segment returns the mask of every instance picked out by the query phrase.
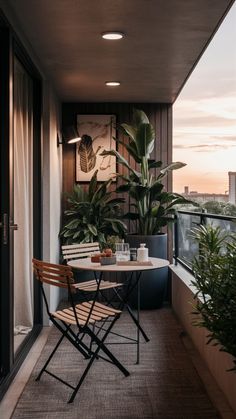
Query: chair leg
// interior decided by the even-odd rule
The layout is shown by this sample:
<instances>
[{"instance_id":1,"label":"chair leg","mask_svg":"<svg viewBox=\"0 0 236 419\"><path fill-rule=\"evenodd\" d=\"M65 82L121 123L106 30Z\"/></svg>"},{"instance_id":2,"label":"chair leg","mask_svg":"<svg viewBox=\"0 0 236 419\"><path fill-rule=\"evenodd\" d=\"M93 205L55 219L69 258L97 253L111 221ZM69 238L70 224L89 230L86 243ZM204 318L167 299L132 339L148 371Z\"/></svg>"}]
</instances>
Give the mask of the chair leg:
<instances>
[{"instance_id":1,"label":"chair leg","mask_svg":"<svg viewBox=\"0 0 236 419\"><path fill-rule=\"evenodd\" d=\"M64 330L57 321L56 322L54 318L51 318L51 320L54 324L61 332L71 343L75 348L79 350L79 351L86 359L90 358L90 351L87 345L83 343L71 329L70 326L66 326L66 329ZM73 337L73 338L68 334L71 333Z\"/></svg>"},{"instance_id":2,"label":"chair leg","mask_svg":"<svg viewBox=\"0 0 236 419\"><path fill-rule=\"evenodd\" d=\"M66 325L66 329L63 329L52 317L51 320L58 329L62 332L62 336L60 338L57 343L46 362L36 378L35 381L39 381L41 377L41 376L46 369L51 360L58 348L65 336L82 354L86 359L90 359L89 349L86 345L81 342L78 343L77 340L78 340L76 334L70 329L70 325ZM68 332L70 332L74 338L74 341L72 337L68 335ZM82 349L81 345L82 346L84 347Z\"/></svg>"},{"instance_id":3,"label":"chair leg","mask_svg":"<svg viewBox=\"0 0 236 419\"><path fill-rule=\"evenodd\" d=\"M98 357L98 352L102 349L105 354L111 359L112 363L118 367L125 376L129 376L130 374L123 366L118 360L107 348L104 343L105 340L114 324L118 318L119 317L115 317L110 326L107 330L105 334L103 336L101 340L93 333L93 331L88 328L87 329L87 333L90 335L91 339L95 341L97 345L97 347L95 351L89 361L81 377L70 398L67 403L72 403L88 372L95 359Z\"/></svg>"},{"instance_id":4,"label":"chair leg","mask_svg":"<svg viewBox=\"0 0 236 419\"><path fill-rule=\"evenodd\" d=\"M72 403L73 402L76 395L84 380L92 364L96 358L98 352L100 348L97 348L87 365L87 366L84 371L79 381L70 398L68 401L68 403Z\"/></svg>"},{"instance_id":5,"label":"chair leg","mask_svg":"<svg viewBox=\"0 0 236 419\"><path fill-rule=\"evenodd\" d=\"M126 300L124 301L117 290L115 288L114 290L115 292L120 301L121 304L121 308L124 304L126 306L129 314L131 318L135 324L136 326L140 331L144 338L146 342L149 342L150 340L141 326L134 314L131 308Z\"/></svg>"},{"instance_id":6,"label":"chair leg","mask_svg":"<svg viewBox=\"0 0 236 419\"><path fill-rule=\"evenodd\" d=\"M102 349L105 354L110 358L113 364L117 366L120 370L126 377L130 375L130 373L123 366L107 347L103 344L104 340L100 341L97 337L96 335L94 338L95 342L99 345L99 350ZM96 349L95 353L98 352ZM107 336L108 332L106 335ZM98 341L99 343L96 342Z\"/></svg>"},{"instance_id":7,"label":"chair leg","mask_svg":"<svg viewBox=\"0 0 236 419\"><path fill-rule=\"evenodd\" d=\"M137 328L139 328L140 331L143 336L143 337L147 343L148 342L150 341L150 340L143 329L138 322L131 308L127 303L126 305L127 309L131 317Z\"/></svg>"},{"instance_id":8,"label":"chair leg","mask_svg":"<svg viewBox=\"0 0 236 419\"><path fill-rule=\"evenodd\" d=\"M91 352L92 350L93 340L91 337L90 344L90 348L89 346ZM95 324L93 324L92 328L94 335L95 333Z\"/></svg>"},{"instance_id":9,"label":"chair leg","mask_svg":"<svg viewBox=\"0 0 236 419\"><path fill-rule=\"evenodd\" d=\"M54 348L46 362L43 367L40 371L38 375L35 380L35 381L39 381L41 377L41 376L46 369L53 356L61 343L65 336L66 335L62 335Z\"/></svg>"}]
</instances>

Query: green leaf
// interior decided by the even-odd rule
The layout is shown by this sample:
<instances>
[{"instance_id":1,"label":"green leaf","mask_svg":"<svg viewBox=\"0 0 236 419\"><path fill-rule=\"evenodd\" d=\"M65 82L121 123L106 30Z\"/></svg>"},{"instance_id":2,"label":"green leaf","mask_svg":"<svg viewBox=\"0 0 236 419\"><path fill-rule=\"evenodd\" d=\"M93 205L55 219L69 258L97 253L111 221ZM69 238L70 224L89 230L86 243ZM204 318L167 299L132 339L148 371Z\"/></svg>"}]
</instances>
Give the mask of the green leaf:
<instances>
[{"instance_id":1,"label":"green leaf","mask_svg":"<svg viewBox=\"0 0 236 419\"><path fill-rule=\"evenodd\" d=\"M137 109L134 109L133 112L133 121L135 126L139 126L141 124L149 124L149 120L145 112L141 110Z\"/></svg>"},{"instance_id":2,"label":"green leaf","mask_svg":"<svg viewBox=\"0 0 236 419\"><path fill-rule=\"evenodd\" d=\"M73 220L67 224L66 223L65 228L69 229L67 230L72 230L77 228L80 222L80 221L76 219L74 220Z\"/></svg>"},{"instance_id":3,"label":"green leaf","mask_svg":"<svg viewBox=\"0 0 236 419\"><path fill-rule=\"evenodd\" d=\"M138 128L135 141L136 143L137 148L139 157L146 157L148 158L150 154L150 146L153 146L154 144L155 132L153 128L150 124L141 124Z\"/></svg>"},{"instance_id":4,"label":"green leaf","mask_svg":"<svg viewBox=\"0 0 236 419\"><path fill-rule=\"evenodd\" d=\"M154 217L156 217L158 213L158 208L159 210L160 203L158 203L158 204L153 207L152 207L151 211L151 215Z\"/></svg>"},{"instance_id":5,"label":"green leaf","mask_svg":"<svg viewBox=\"0 0 236 419\"><path fill-rule=\"evenodd\" d=\"M128 144L120 140L117 140L118 144L121 144L128 152L134 159L137 163L141 163L141 159L139 158L136 145L134 141L133 140Z\"/></svg>"},{"instance_id":6,"label":"green leaf","mask_svg":"<svg viewBox=\"0 0 236 419\"><path fill-rule=\"evenodd\" d=\"M98 170L96 170L93 175L90 181L89 186L89 198L91 199L95 193L97 188L97 176Z\"/></svg>"},{"instance_id":7,"label":"green leaf","mask_svg":"<svg viewBox=\"0 0 236 419\"><path fill-rule=\"evenodd\" d=\"M131 186L130 184L123 184L119 186L118 186L116 190L117 193L121 193L128 192L130 190Z\"/></svg>"},{"instance_id":8,"label":"green leaf","mask_svg":"<svg viewBox=\"0 0 236 419\"><path fill-rule=\"evenodd\" d=\"M75 239L79 237L81 233L82 232L78 231L73 235L73 239Z\"/></svg>"},{"instance_id":9,"label":"green leaf","mask_svg":"<svg viewBox=\"0 0 236 419\"><path fill-rule=\"evenodd\" d=\"M160 218L159 222L160 220L161 222L161 217L164 216L165 212L165 211L164 207L159 204L159 205L157 204L156 206L151 209L151 214L156 218Z\"/></svg>"},{"instance_id":10,"label":"green leaf","mask_svg":"<svg viewBox=\"0 0 236 419\"><path fill-rule=\"evenodd\" d=\"M113 150L107 151L105 150L99 155L103 156L112 155L110 156L115 156L117 158L117 162L123 165L138 178L142 175L141 174L137 172L132 168L128 162L120 153L115 150Z\"/></svg>"},{"instance_id":11,"label":"green leaf","mask_svg":"<svg viewBox=\"0 0 236 419\"><path fill-rule=\"evenodd\" d=\"M158 181L154 182L150 189L150 193L153 201L154 198L154 201L156 197L159 196L159 195L162 190L164 186L163 184Z\"/></svg>"},{"instance_id":12,"label":"green leaf","mask_svg":"<svg viewBox=\"0 0 236 419\"><path fill-rule=\"evenodd\" d=\"M76 211L70 210L65 210L64 213L67 217L68 216L75 215L76 213Z\"/></svg>"},{"instance_id":13,"label":"green leaf","mask_svg":"<svg viewBox=\"0 0 236 419\"><path fill-rule=\"evenodd\" d=\"M125 123L123 123L122 125L121 123L121 126L124 130L125 132L131 139L135 141L136 133L136 128L132 126Z\"/></svg>"},{"instance_id":14,"label":"green leaf","mask_svg":"<svg viewBox=\"0 0 236 419\"><path fill-rule=\"evenodd\" d=\"M181 162L172 162L172 163L162 169L161 169L160 173L163 175L167 174L168 171L176 170L181 168L185 166L186 166L186 164Z\"/></svg>"},{"instance_id":15,"label":"green leaf","mask_svg":"<svg viewBox=\"0 0 236 419\"><path fill-rule=\"evenodd\" d=\"M90 224L88 224L88 228L91 233L95 236L97 236L97 229L94 225Z\"/></svg>"},{"instance_id":16,"label":"green leaf","mask_svg":"<svg viewBox=\"0 0 236 419\"><path fill-rule=\"evenodd\" d=\"M65 237L69 237L73 236L74 232L72 230L69 230L65 231L66 232L62 235Z\"/></svg>"},{"instance_id":17,"label":"green leaf","mask_svg":"<svg viewBox=\"0 0 236 419\"><path fill-rule=\"evenodd\" d=\"M162 161L157 161L149 160L148 163L148 168L150 169L154 168L158 168L162 166L163 162L162 164Z\"/></svg>"},{"instance_id":18,"label":"green leaf","mask_svg":"<svg viewBox=\"0 0 236 419\"><path fill-rule=\"evenodd\" d=\"M95 203L96 205L100 203L102 201L106 201L111 196L111 192L107 192L107 182L103 182L97 189L96 191L91 198L91 203Z\"/></svg>"},{"instance_id":19,"label":"green leaf","mask_svg":"<svg viewBox=\"0 0 236 419\"><path fill-rule=\"evenodd\" d=\"M113 222L111 222L113 230L118 234L119 234L119 229L117 225L117 223Z\"/></svg>"},{"instance_id":20,"label":"green leaf","mask_svg":"<svg viewBox=\"0 0 236 419\"><path fill-rule=\"evenodd\" d=\"M137 199L135 200L139 202L143 200L143 199L147 194L149 192L149 188L141 185L131 185L129 192L129 193L131 197Z\"/></svg>"},{"instance_id":21,"label":"green leaf","mask_svg":"<svg viewBox=\"0 0 236 419\"><path fill-rule=\"evenodd\" d=\"M141 162L141 158L139 157L137 148L136 143L133 142L129 144L125 144L125 147L130 155L134 158L134 159L139 165Z\"/></svg>"}]
</instances>

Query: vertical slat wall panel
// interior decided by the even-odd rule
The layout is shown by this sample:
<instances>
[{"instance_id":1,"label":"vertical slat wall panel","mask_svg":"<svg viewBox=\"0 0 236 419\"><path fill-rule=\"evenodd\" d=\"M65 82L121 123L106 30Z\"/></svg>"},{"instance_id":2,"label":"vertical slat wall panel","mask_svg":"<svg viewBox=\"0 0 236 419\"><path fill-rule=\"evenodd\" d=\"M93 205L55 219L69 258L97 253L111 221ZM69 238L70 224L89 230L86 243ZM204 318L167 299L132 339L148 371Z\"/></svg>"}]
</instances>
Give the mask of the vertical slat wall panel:
<instances>
[{"instance_id":1,"label":"vertical slat wall panel","mask_svg":"<svg viewBox=\"0 0 236 419\"><path fill-rule=\"evenodd\" d=\"M171 105L165 104L152 104L106 103L64 103L62 107L62 127L76 123L77 115L80 114L116 114L117 126L124 122L131 123L133 108L141 109L145 111L154 127L156 132L156 142L152 157L157 160L162 160L164 164L171 162L172 154L172 136L171 138L172 128ZM70 193L75 182L75 146L67 145L63 145L63 193ZM165 185L170 191L171 189L172 181L170 177L168 180L165 180ZM120 145L119 148L119 152L125 156L123 157L130 158L126 154L124 147ZM126 169L120 166L118 169L120 173L124 174ZM126 196L126 210L128 210L130 203ZM121 134L118 134L119 138L127 142L127 137L121 138ZM63 202L63 210L65 207L65 202Z\"/></svg>"}]
</instances>

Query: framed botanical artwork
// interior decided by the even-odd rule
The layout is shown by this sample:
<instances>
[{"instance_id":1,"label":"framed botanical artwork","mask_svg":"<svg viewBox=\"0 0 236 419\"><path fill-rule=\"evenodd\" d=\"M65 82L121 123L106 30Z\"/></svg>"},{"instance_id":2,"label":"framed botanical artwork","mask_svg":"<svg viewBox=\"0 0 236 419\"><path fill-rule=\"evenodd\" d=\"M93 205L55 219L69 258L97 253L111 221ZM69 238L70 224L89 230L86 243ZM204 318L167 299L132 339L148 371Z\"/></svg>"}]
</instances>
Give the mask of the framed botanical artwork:
<instances>
[{"instance_id":1,"label":"framed botanical artwork","mask_svg":"<svg viewBox=\"0 0 236 419\"><path fill-rule=\"evenodd\" d=\"M104 150L116 149L116 142L114 139L116 132L116 115L77 115L77 127L79 134L82 138L80 142L76 146L76 181L81 182L89 182L95 171L98 170L97 177L98 181L105 181L109 179L112 174L116 173L116 160L115 156L101 156L100 153Z\"/></svg>"}]
</instances>

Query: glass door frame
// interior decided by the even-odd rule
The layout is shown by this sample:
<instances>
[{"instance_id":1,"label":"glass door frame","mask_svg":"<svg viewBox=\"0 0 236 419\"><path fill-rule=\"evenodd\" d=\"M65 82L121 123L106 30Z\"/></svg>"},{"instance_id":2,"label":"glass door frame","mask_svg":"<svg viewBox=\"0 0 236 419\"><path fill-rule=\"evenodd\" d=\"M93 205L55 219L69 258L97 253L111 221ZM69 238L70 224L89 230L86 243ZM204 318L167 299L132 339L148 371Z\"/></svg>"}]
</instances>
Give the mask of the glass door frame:
<instances>
[{"instance_id":1,"label":"glass door frame","mask_svg":"<svg viewBox=\"0 0 236 419\"><path fill-rule=\"evenodd\" d=\"M12 29L3 15L0 15L0 36L1 46L0 69L0 88L1 92L0 99L0 180L1 184L0 193L0 275L0 304L1 308L0 321L0 401L3 396L42 328L42 302L38 284L34 280L34 327L14 355L13 334L14 293L13 282L13 240L14 230L13 207L14 202L13 179L13 170L14 166L13 157L13 69L14 56L18 59L32 78L33 84L33 184L34 242L33 256L40 258L42 253L42 221L41 198L41 136L42 94L42 80L40 75Z\"/></svg>"}]
</instances>

